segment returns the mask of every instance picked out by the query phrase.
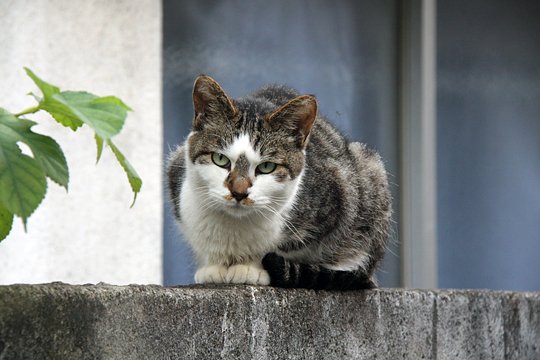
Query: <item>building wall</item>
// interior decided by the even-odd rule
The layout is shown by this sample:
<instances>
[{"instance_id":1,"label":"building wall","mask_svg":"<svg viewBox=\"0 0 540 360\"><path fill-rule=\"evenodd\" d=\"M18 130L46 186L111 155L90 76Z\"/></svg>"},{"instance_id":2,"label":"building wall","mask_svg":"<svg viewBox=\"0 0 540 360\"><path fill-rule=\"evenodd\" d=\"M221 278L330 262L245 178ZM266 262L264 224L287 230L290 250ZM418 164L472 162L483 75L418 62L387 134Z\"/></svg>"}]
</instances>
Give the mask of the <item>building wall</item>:
<instances>
[{"instance_id":1,"label":"building wall","mask_svg":"<svg viewBox=\"0 0 540 360\"><path fill-rule=\"evenodd\" d=\"M66 156L70 171L69 193L50 181L45 199L28 221L28 232L24 233L20 219L16 219L12 233L0 245L0 283L62 281L71 283L106 282L118 284L131 283L162 283L162 164L161 157L162 135L161 95L161 2L156 0L131 1L127 0L115 1L101 0L91 1L47 0L29 1L2 0L0 4L0 106L16 113L34 104L33 98L25 95L30 91L39 92L21 68L28 66L44 79L66 90L86 90L99 95L117 95L135 111L129 114L125 127L115 142L138 171L144 182L135 206L130 210L132 195L126 178L111 152L106 149L99 164L95 166L96 150L92 132L84 128L75 133L58 125L45 114L35 116L39 123L34 130L57 138Z\"/></svg>"}]
</instances>

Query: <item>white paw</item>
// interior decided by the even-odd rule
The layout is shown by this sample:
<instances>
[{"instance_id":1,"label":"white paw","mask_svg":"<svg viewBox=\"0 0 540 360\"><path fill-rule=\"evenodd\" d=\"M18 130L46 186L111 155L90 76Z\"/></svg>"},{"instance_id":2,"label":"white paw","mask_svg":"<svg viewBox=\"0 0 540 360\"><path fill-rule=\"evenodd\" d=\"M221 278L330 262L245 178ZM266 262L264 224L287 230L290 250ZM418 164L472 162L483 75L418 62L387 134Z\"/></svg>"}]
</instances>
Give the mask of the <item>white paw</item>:
<instances>
[{"instance_id":1,"label":"white paw","mask_svg":"<svg viewBox=\"0 0 540 360\"><path fill-rule=\"evenodd\" d=\"M228 268L227 273L225 278L228 283L240 284L261 285L270 285L270 278L268 272L262 268L261 264L237 264L239 265L234 265Z\"/></svg>"},{"instance_id":2,"label":"white paw","mask_svg":"<svg viewBox=\"0 0 540 360\"><path fill-rule=\"evenodd\" d=\"M199 284L206 284L210 283L219 284L226 283L227 267L220 265L212 265L199 268L195 274L195 282Z\"/></svg>"}]
</instances>

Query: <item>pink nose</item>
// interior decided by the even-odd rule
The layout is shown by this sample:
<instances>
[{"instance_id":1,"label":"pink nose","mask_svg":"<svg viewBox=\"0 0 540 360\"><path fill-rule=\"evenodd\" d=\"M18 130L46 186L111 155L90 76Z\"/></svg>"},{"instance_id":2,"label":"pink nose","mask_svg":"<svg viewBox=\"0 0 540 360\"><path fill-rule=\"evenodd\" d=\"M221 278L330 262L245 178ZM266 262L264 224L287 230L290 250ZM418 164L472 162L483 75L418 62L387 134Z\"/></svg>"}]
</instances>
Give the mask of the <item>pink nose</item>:
<instances>
[{"instance_id":1,"label":"pink nose","mask_svg":"<svg viewBox=\"0 0 540 360\"><path fill-rule=\"evenodd\" d=\"M248 190L251 185L250 181L244 177L239 176L239 177L234 176L228 181L227 186L232 196L239 202L244 199L248 197Z\"/></svg>"}]
</instances>

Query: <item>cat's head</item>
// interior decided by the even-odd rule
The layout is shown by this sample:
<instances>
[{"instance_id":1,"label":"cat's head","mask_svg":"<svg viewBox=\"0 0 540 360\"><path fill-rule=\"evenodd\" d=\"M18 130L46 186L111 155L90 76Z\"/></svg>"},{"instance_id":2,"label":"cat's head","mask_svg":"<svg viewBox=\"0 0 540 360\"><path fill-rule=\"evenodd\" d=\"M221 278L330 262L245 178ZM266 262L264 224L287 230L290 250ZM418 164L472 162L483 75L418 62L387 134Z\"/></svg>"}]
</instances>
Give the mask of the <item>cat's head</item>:
<instances>
[{"instance_id":1,"label":"cat's head","mask_svg":"<svg viewBox=\"0 0 540 360\"><path fill-rule=\"evenodd\" d=\"M230 99L216 81L207 76L199 76L195 82L193 92L194 112L193 127L188 139L188 174L194 183L195 189L206 204L201 204L207 208L224 212L239 217L254 214L274 213L291 204L298 187L305 165L304 157L309 135L317 114L317 103L315 97L309 95L299 96L278 107L267 99L256 97L247 97L236 100Z\"/></svg>"}]
</instances>

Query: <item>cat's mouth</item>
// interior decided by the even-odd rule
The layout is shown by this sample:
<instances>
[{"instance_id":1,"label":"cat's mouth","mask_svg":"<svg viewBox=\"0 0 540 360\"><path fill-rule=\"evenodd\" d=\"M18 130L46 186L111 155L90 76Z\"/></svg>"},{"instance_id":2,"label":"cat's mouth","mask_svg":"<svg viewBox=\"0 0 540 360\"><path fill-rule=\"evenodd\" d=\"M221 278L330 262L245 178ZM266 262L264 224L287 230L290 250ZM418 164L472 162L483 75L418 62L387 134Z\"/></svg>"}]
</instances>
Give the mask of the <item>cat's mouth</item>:
<instances>
[{"instance_id":1,"label":"cat's mouth","mask_svg":"<svg viewBox=\"0 0 540 360\"><path fill-rule=\"evenodd\" d=\"M245 215L250 212L251 212L252 208L255 202L252 198L246 197L240 200L235 199L232 195L227 195L223 197L226 201L226 207L227 211L236 216L240 216Z\"/></svg>"},{"instance_id":2,"label":"cat's mouth","mask_svg":"<svg viewBox=\"0 0 540 360\"><path fill-rule=\"evenodd\" d=\"M230 194L225 196L224 197L224 198L227 202L229 204L236 207L249 206L253 206L255 203L255 201L247 196L241 199L236 199Z\"/></svg>"}]
</instances>

